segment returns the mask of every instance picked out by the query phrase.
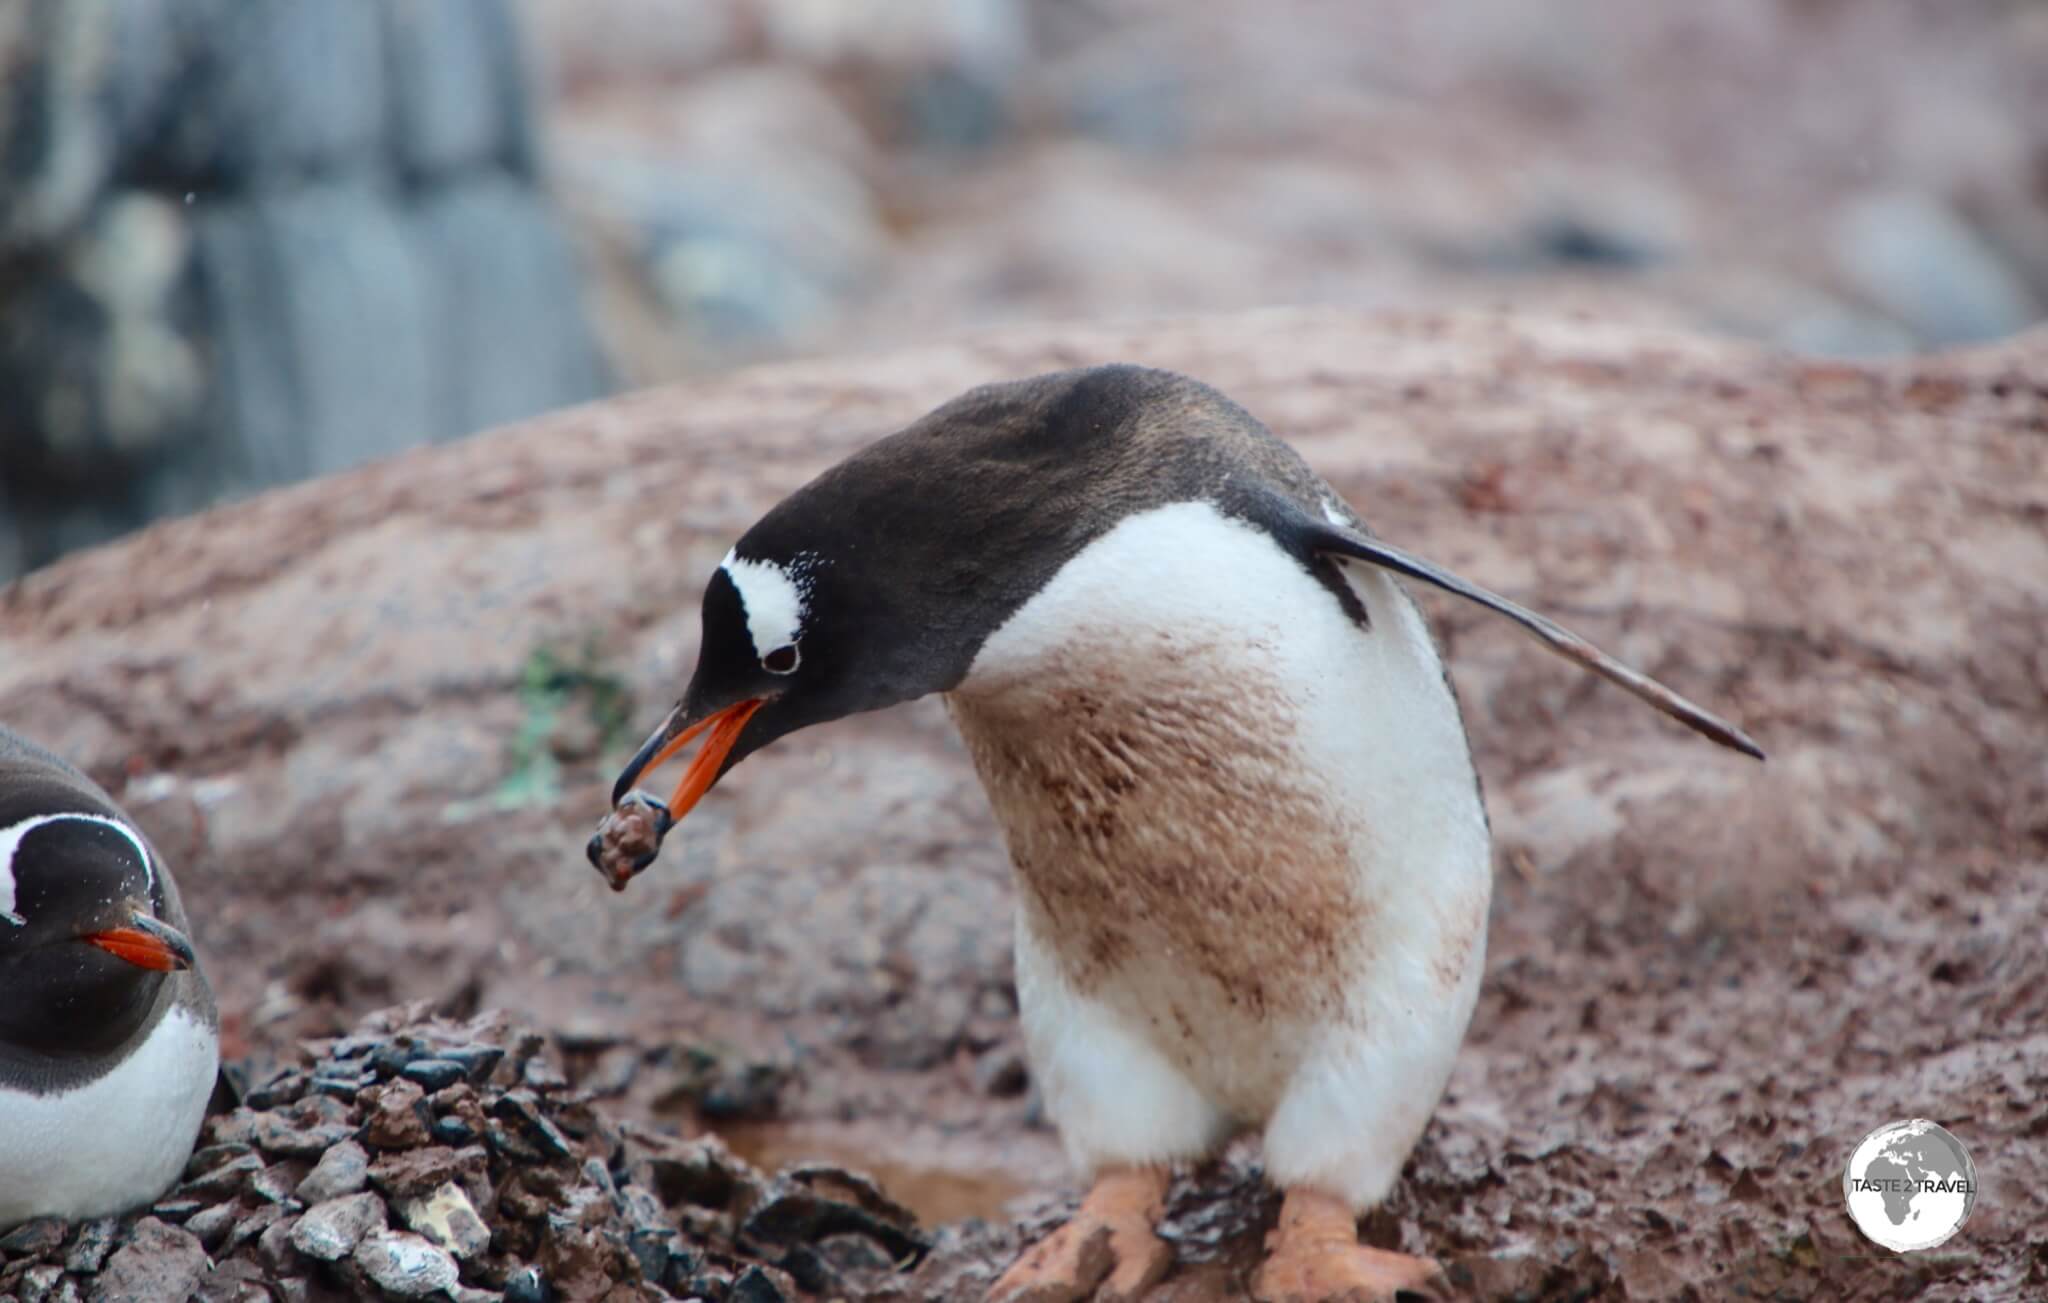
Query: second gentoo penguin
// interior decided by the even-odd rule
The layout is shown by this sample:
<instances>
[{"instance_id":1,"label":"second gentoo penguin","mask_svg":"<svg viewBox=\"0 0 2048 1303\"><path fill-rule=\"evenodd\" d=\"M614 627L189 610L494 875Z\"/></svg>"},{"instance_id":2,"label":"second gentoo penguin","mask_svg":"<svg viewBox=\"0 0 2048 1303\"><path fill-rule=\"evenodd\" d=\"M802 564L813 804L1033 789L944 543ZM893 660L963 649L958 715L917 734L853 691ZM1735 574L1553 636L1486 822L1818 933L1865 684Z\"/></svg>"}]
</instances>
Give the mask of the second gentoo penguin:
<instances>
[{"instance_id":1,"label":"second gentoo penguin","mask_svg":"<svg viewBox=\"0 0 2048 1303\"><path fill-rule=\"evenodd\" d=\"M195 959L176 885L147 838L103 790L74 768L25 738L0 727L0 1229L37 1216L83 1218L119 1212L155 1199L177 1179L189 1157L216 1079L218 1059L217 1013L208 985Z\"/></svg>"},{"instance_id":2,"label":"second gentoo penguin","mask_svg":"<svg viewBox=\"0 0 2048 1303\"><path fill-rule=\"evenodd\" d=\"M977 388L826 471L747 529L707 583L697 666L679 702L623 773L591 857L617 888L647 864L666 829L741 758L801 727L941 692L1005 834L1017 879L1016 974L1028 1059L1071 1159L1093 1183L1076 1217L1013 1264L993 1292L1000 1299L1135 1298L1160 1280L1172 1259L1155 1232L1172 1167L1211 1154L1235 1132L1258 1131L1265 1174L1285 1195L1254 1294L1269 1303L1373 1299L1442 1287L1434 1262L1358 1244L1355 1217L1387 1194L1440 1097L1473 1008L1483 963L1491 883L1489 826L1460 712L1430 632L1396 574L1446 589L1514 619L1546 643L1726 745L1761 756L1743 733L1534 614L1375 538L1335 491L1253 417L1212 388L1164 371L1110 365ZM702 732L710 735L665 806L632 790L641 776Z\"/></svg>"}]
</instances>

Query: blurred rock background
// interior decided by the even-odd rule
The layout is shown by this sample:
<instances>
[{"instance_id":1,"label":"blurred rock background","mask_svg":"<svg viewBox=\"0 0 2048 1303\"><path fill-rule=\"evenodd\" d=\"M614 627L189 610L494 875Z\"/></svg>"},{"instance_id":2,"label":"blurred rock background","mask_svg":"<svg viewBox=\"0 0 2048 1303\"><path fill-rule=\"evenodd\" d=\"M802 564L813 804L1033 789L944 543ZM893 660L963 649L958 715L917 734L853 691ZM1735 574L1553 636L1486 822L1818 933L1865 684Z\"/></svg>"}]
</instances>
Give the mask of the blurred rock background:
<instances>
[{"instance_id":1,"label":"blurred rock background","mask_svg":"<svg viewBox=\"0 0 2048 1303\"><path fill-rule=\"evenodd\" d=\"M513 12L497 0L6 0L0 7L0 508L0 576L163 515L604 393L612 377L582 304L583 273L569 233L539 174L531 87Z\"/></svg>"},{"instance_id":2,"label":"blurred rock background","mask_svg":"<svg viewBox=\"0 0 2048 1303\"><path fill-rule=\"evenodd\" d=\"M2048 5L2038 0L1384 1L1370 6L1243 0L1194 6L1146 0L5 0L0 25L0 577L154 517L597 394L774 355L904 344L1025 319L1129 317L1290 302L1402 306L1522 302L1700 325L1819 355L1870 356L1998 337L2048 312Z\"/></svg>"}]
</instances>

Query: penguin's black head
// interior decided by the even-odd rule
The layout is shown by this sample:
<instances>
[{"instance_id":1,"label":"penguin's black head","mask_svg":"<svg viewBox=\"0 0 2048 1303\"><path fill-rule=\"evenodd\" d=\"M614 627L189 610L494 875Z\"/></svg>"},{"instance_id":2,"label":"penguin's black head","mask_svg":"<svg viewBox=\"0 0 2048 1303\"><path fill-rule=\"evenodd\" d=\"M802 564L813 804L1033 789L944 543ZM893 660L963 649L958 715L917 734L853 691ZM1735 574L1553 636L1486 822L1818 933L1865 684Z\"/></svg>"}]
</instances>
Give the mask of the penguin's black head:
<instances>
[{"instance_id":1,"label":"penguin's black head","mask_svg":"<svg viewBox=\"0 0 2048 1303\"><path fill-rule=\"evenodd\" d=\"M961 681L986 638L1089 539L1127 512L1190 491L1161 470L1161 459L1145 439L1147 412L1178 429L1198 387L1181 378L1130 367L1102 367L977 388L840 463L780 503L743 535L706 585L698 665L679 703L623 772L613 792L616 807L642 776L701 733L710 733L669 802L669 819L679 819L733 764L770 742L803 727L951 689ZM594 839L590 857L600 864L602 846Z\"/></svg>"},{"instance_id":2,"label":"penguin's black head","mask_svg":"<svg viewBox=\"0 0 2048 1303\"><path fill-rule=\"evenodd\" d=\"M193 966L190 941L160 919L167 905L159 873L142 838L126 822L107 814L64 810L25 812L16 792L1 794L0 853L0 1042L49 1052L105 1049L120 1044L149 1011L167 974Z\"/></svg>"},{"instance_id":3,"label":"penguin's black head","mask_svg":"<svg viewBox=\"0 0 2048 1303\"><path fill-rule=\"evenodd\" d=\"M722 775L749 754L798 729L944 690L957 682L978 640L957 610L941 617L932 593L920 584L895 584L877 578L864 563L883 540L850 538L841 530L827 541L786 516L772 515L745 535L706 583L697 665L680 702L619 778L613 801L623 798L643 772L661 763L703 732L709 734L668 804L671 819L680 819Z\"/></svg>"}]
</instances>

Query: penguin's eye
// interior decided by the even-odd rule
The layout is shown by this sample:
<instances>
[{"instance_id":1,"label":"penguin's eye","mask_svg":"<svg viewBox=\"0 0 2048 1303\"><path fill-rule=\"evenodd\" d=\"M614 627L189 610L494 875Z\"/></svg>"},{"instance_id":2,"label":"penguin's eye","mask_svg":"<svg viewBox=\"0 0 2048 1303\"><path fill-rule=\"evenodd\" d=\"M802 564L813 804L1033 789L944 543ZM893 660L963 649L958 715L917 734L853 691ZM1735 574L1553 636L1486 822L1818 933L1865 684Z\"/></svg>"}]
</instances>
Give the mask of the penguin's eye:
<instances>
[{"instance_id":1,"label":"penguin's eye","mask_svg":"<svg viewBox=\"0 0 2048 1303\"><path fill-rule=\"evenodd\" d=\"M796 643L789 643L773 649L761 658L761 664L768 672L779 675L787 675L793 673L801 661Z\"/></svg>"}]
</instances>

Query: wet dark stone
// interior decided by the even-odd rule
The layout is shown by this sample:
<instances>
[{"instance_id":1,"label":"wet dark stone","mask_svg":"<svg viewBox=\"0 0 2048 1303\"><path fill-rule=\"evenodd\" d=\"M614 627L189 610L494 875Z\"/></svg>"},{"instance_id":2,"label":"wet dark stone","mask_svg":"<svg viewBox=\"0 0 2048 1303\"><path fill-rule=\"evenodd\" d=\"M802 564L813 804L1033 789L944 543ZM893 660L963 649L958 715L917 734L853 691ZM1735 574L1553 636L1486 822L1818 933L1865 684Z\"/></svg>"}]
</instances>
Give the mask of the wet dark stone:
<instances>
[{"instance_id":1,"label":"wet dark stone","mask_svg":"<svg viewBox=\"0 0 2048 1303\"><path fill-rule=\"evenodd\" d=\"M524 1140L515 1129L497 1122L486 1124L486 1136L492 1150L506 1158L518 1162L531 1163L540 1161L541 1153L538 1148Z\"/></svg>"},{"instance_id":2,"label":"wet dark stone","mask_svg":"<svg viewBox=\"0 0 2048 1303\"><path fill-rule=\"evenodd\" d=\"M457 1116L443 1116L435 1119L429 1128L431 1138L442 1145L463 1146L473 1143L478 1137L476 1130Z\"/></svg>"},{"instance_id":3,"label":"wet dark stone","mask_svg":"<svg viewBox=\"0 0 2048 1303\"><path fill-rule=\"evenodd\" d=\"M791 1303L789 1298L763 1269L757 1266L749 1266L735 1279L727 1298L729 1303Z\"/></svg>"},{"instance_id":4,"label":"wet dark stone","mask_svg":"<svg viewBox=\"0 0 2048 1303\"><path fill-rule=\"evenodd\" d=\"M504 1291L504 1303L552 1303L553 1293L546 1280L537 1268L527 1267L514 1272L506 1279Z\"/></svg>"},{"instance_id":5,"label":"wet dark stone","mask_svg":"<svg viewBox=\"0 0 2048 1303\"><path fill-rule=\"evenodd\" d=\"M261 1084L253 1086L244 1093L242 1101L249 1108L267 1110L294 1102L304 1093L307 1083L307 1075L297 1069L285 1068L274 1073Z\"/></svg>"},{"instance_id":6,"label":"wet dark stone","mask_svg":"<svg viewBox=\"0 0 2048 1303\"><path fill-rule=\"evenodd\" d=\"M837 1270L809 1245L800 1245L791 1249L778 1260L776 1265L789 1275L799 1288L809 1293L823 1295L835 1295L844 1293Z\"/></svg>"},{"instance_id":7,"label":"wet dark stone","mask_svg":"<svg viewBox=\"0 0 2048 1303\"><path fill-rule=\"evenodd\" d=\"M660 1283L671 1293L683 1298L701 1296L709 1292L707 1287L698 1284L706 1266L702 1253L678 1243L672 1246L666 1272Z\"/></svg>"},{"instance_id":8,"label":"wet dark stone","mask_svg":"<svg viewBox=\"0 0 2048 1303\"><path fill-rule=\"evenodd\" d=\"M272 1204L263 1206L241 1219L232 1229L220 1251L221 1256L232 1254L249 1241L257 1239L287 1216L287 1210L279 1205Z\"/></svg>"},{"instance_id":9,"label":"wet dark stone","mask_svg":"<svg viewBox=\"0 0 2048 1303\"><path fill-rule=\"evenodd\" d=\"M374 1081L372 1076L344 1076L328 1074L318 1074L310 1079L310 1089L314 1094L344 1100L352 1100L359 1091Z\"/></svg>"},{"instance_id":10,"label":"wet dark stone","mask_svg":"<svg viewBox=\"0 0 2048 1303\"><path fill-rule=\"evenodd\" d=\"M574 1151L566 1137L540 1110L538 1098L531 1092L523 1089L509 1091L489 1107L491 1116L507 1122L515 1122L519 1125L520 1137L544 1155L561 1158L573 1157Z\"/></svg>"},{"instance_id":11,"label":"wet dark stone","mask_svg":"<svg viewBox=\"0 0 2048 1303\"><path fill-rule=\"evenodd\" d=\"M424 1056L428 1052L409 1038L389 1039L374 1050L370 1057L370 1062L379 1077L386 1079L400 1075L406 1066L416 1059Z\"/></svg>"},{"instance_id":12,"label":"wet dark stone","mask_svg":"<svg viewBox=\"0 0 2048 1303\"><path fill-rule=\"evenodd\" d=\"M729 1157L720 1149L708 1144L677 1146L676 1152L653 1155L638 1165L662 1201L669 1206L684 1205L715 1209L729 1206L740 1185L739 1174Z\"/></svg>"},{"instance_id":13,"label":"wet dark stone","mask_svg":"<svg viewBox=\"0 0 2048 1303\"><path fill-rule=\"evenodd\" d=\"M184 1227L210 1252L219 1246L232 1229L240 1213L238 1205L231 1203L222 1203L202 1210L186 1220Z\"/></svg>"},{"instance_id":14,"label":"wet dark stone","mask_svg":"<svg viewBox=\"0 0 2048 1303\"><path fill-rule=\"evenodd\" d=\"M180 1196L200 1200L217 1200L229 1197L245 1189L252 1177L264 1169L264 1160L256 1153L243 1153L196 1177L189 1179L177 1188Z\"/></svg>"},{"instance_id":15,"label":"wet dark stone","mask_svg":"<svg viewBox=\"0 0 2048 1303\"><path fill-rule=\"evenodd\" d=\"M12 1256L32 1257L50 1253L65 1242L69 1228L65 1221L55 1218L37 1218L24 1223L0 1237L0 1252Z\"/></svg>"},{"instance_id":16,"label":"wet dark stone","mask_svg":"<svg viewBox=\"0 0 2048 1303\"><path fill-rule=\"evenodd\" d=\"M211 1145L195 1150L188 1160L183 1173L183 1179L190 1180L212 1171L234 1159L254 1152L253 1146L247 1143L224 1143Z\"/></svg>"},{"instance_id":17,"label":"wet dark stone","mask_svg":"<svg viewBox=\"0 0 2048 1303\"><path fill-rule=\"evenodd\" d=\"M329 1147L353 1136L355 1128L346 1121L346 1112L338 1101L324 1096L317 1095L304 1098L290 1110L254 1114L252 1126L255 1143L272 1155L317 1158ZM327 1117L321 1105L332 1105L339 1117Z\"/></svg>"},{"instance_id":18,"label":"wet dark stone","mask_svg":"<svg viewBox=\"0 0 2048 1303\"><path fill-rule=\"evenodd\" d=\"M402 1076L431 1091L439 1091L464 1079L466 1075L463 1065L452 1060L439 1058L421 1058L404 1065Z\"/></svg>"},{"instance_id":19,"label":"wet dark stone","mask_svg":"<svg viewBox=\"0 0 2048 1303\"><path fill-rule=\"evenodd\" d=\"M614 1202L629 1226L627 1248L640 1267L646 1280L659 1282L667 1276L678 1239L677 1231L669 1222L660 1201L651 1193L636 1186L628 1186L614 1193Z\"/></svg>"},{"instance_id":20,"label":"wet dark stone","mask_svg":"<svg viewBox=\"0 0 2048 1303\"><path fill-rule=\"evenodd\" d=\"M156 1217L169 1222L182 1222L207 1205L202 1199L179 1197L160 1201L152 1206L151 1211Z\"/></svg>"},{"instance_id":21,"label":"wet dark stone","mask_svg":"<svg viewBox=\"0 0 2048 1303\"><path fill-rule=\"evenodd\" d=\"M461 1045L436 1047L436 1057L461 1065L467 1078L473 1082L480 1081L490 1076L504 1057L504 1050L499 1047L482 1044Z\"/></svg>"},{"instance_id":22,"label":"wet dark stone","mask_svg":"<svg viewBox=\"0 0 2048 1303\"><path fill-rule=\"evenodd\" d=\"M898 1261L922 1258L930 1243L916 1227L914 1216L888 1199L869 1180L854 1173L825 1167L794 1168L773 1180L766 1195L747 1216L741 1232L749 1240L784 1246L814 1243L832 1235L853 1234L872 1240Z\"/></svg>"},{"instance_id":23,"label":"wet dark stone","mask_svg":"<svg viewBox=\"0 0 2048 1303\"><path fill-rule=\"evenodd\" d=\"M363 1058L387 1043L389 1038L376 1035L352 1035L336 1039L328 1050L329 1057L338 1060L345 1060Z\"/></svg>"}]
</instances>

